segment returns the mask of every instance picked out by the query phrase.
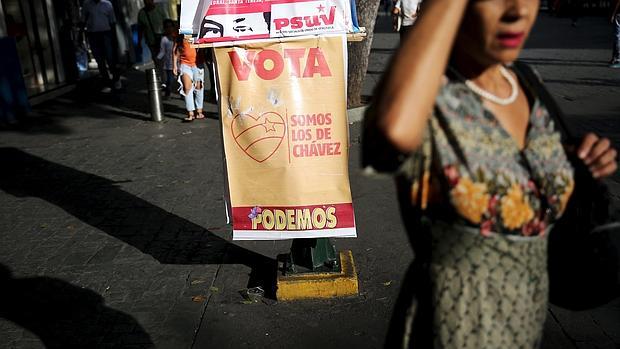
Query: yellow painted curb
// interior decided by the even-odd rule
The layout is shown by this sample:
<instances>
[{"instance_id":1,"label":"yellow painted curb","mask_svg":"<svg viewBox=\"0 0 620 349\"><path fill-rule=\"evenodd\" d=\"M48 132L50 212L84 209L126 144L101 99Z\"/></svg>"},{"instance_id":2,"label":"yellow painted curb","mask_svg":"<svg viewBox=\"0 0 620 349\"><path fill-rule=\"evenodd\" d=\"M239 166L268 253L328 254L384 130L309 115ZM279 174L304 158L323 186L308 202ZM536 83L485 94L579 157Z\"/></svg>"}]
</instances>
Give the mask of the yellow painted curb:
<instances>
[{"instance_id":1,"label":"yellow painted curb","mask_svg":"<svg viewBox=\"0 0 620 349\"><path fill-rule=\"evenodd\" d=\"M358 282L357 275L351 251L341 251L339 254L341 266L341 272L337 273L312 273L284 276L278 276L276 297L278 301L289 301L305 299L320 299L350 296L354 296L358 294Z\"/></svg>"}]
</instances>

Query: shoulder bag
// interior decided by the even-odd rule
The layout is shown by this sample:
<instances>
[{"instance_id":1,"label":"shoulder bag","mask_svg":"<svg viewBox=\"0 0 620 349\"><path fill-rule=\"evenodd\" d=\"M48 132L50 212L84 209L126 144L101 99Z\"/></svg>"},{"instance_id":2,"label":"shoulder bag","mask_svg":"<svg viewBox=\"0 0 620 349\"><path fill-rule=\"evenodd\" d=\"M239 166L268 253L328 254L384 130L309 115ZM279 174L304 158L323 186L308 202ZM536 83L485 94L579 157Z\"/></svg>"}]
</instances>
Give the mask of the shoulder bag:
<instances>
[{"instance_id":1,"label":"shoulder bag","mask_svg":"<svg viewBox=\"0 0 620 349\"><path fill-rule=\"evenodd\" d=\"M620 296L619 260L620 232L620 223L614 220L611 213L610 191L604 182L593 178L588 168L576 154L576 150L580 144L578 139L573 136L566 125L564 115L552 97L543 85L542 80L534 70L524 63L516 61L514 68L546 107L557 129L560 133L569 160L574 169L575 177L575 188L564 214L552 229L549 236L548 263L550 290L550 303L566 309L575 310L591 309L605 304Z\"/></svg>"}]
</instances>

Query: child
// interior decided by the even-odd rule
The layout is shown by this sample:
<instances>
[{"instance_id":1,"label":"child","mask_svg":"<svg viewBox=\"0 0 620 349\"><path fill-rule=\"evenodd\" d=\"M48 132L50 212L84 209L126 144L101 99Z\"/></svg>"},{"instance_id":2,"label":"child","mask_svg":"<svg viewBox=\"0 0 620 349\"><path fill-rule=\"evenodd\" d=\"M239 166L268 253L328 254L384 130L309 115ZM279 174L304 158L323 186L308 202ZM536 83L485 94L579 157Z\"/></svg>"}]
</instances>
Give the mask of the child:
<instances>
[{"instance_id":1,"label":"child","mask_svg":"<svg viewBox=\"0 0 620 349\"><path fill-rule=\"evenodd\" d=\"M182 120L185 122L191 122L195 119L204 119L203 109L204 97L204 69L201 69L204 58L200 59L196 49L191 47L187 39L182 36L177 36L176 43L174 48L173 71L175 75L180 75L179 79L181 83L180 93L184 96L188 117Z\"/></svg>"},{"instance_id":2,"label":"child","mask_svg":"<svg viewBox=\"0 0 620 349\"><path fill-rule=\"evenodd\" d=\"M166 97L170 96L172 88L172 84L174 83L173 64L174 55L173 52L174 40L177 32L175 22L167 18L163 23L165 36L162 37L160 46L160 50L157 59L161 61L162 67L162 78Z\"/></svg>"}]
</instances>

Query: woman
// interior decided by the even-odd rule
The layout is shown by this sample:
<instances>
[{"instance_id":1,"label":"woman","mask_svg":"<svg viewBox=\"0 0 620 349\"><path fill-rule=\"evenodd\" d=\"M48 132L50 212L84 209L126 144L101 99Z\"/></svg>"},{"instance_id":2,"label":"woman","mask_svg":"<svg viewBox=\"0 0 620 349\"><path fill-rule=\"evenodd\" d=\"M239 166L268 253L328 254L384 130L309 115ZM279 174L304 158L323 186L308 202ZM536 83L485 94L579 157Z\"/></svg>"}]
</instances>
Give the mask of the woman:
<instances>
[{"instance_id":1,"label":"woman","mask_svg":"<svg viewBox=\"0 0 620 349\"><path fill-rule=\"evenodd\" d=\"M388 347L451 348L535 348L540 345L548 298L546 233L563 212L574 187L573 172L547 109L521 74L510 65L518 56L537 16L539 0L429 0L424 3L421 16L395 56L365 120L364 161L379 170L396 172L402 210L416 256L410 272L415 289L400 294L409 297L406 311L394 315ZM589 167L594 177L606 177L616 170L616 152L608 140L589 133L577 149L578 155Z\"/></svg>"},{"instance_id":2,"label":"woman","mask_svg":"<svg viewBox=\"0 0 620 349\"><path fill-rule=\"evenodd\" d=\"M175 75L180 75L180 81L181 87L179 92L184 96L188 117L182 120L185 122L191 122L195 119L204 119L203 109L204 97L204 70L202 66L204 59L200 60L200 54L196 49L191 47L189 40L180 34L174 48L173 71ZM180 67L177 66L180 61ZM195 116L194 112L198 113Z\"/></svg>"}]
</instances>

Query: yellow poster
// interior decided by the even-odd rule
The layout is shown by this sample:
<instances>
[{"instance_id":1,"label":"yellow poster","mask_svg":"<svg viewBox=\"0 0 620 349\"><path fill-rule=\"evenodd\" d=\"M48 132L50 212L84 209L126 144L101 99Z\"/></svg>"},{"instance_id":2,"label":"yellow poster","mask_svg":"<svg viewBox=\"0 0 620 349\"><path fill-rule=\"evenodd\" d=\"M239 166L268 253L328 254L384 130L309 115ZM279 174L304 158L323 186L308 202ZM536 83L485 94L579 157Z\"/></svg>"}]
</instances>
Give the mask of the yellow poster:
<instances>
[{"instance_id":1,"label":"yellow poster","mask_svg":"<svg viewBox=\"0 0 620 349\"><path fill-rule=\"evenodd\" d=\"M233 47L215 48L220 99L220 108L234 240L269 240L326 237L356 237L355 222L348 176L348 127L346 109L346 37L342 35L286 39L281 42L246 43Z\"/></svg>"}]
</instances>

